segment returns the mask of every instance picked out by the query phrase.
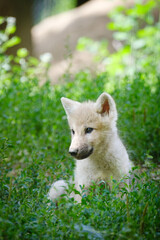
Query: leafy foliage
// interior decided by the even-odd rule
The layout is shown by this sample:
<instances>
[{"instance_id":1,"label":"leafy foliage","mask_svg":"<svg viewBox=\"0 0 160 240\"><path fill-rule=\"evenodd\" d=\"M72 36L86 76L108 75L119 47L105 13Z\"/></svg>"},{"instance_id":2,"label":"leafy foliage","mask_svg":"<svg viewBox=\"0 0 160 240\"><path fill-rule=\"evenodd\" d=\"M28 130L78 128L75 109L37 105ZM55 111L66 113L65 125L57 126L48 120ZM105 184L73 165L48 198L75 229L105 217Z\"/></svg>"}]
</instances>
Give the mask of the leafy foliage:
<instances>
[{"instance_id":1,"label":"leafy foliage","mask_svg":"<svg viewBox=\"0 0 160 240\"><path fill-rule=\"evenodd\" d=\"M119 9L113 16L114 22L110 25L117 33L121 35L122 45L118 52L110 55L105 47L105 43L95 44L94 49L100 49L102 59L106 64L106 72L100 73L94 78L87 72L82 71L77 74L74 82L68 81L63 85L51 86L48 80L47 71L49 64L47 60L48 56L42 57L41 61L29 56L27 49L19 49L16 56L6 56L5 51L12 46L10 36L15 30L14 20L0 18L0 22L4 24L7 20L7 29L0 32L0 142L0 239L139 239L158 239L159 235L158 222L158 208L160 200L158 170L153 162L157 163L159 158L159 140L160 128L159 113L160 105L158 61L160 50L157 40L159 32L159 23L153 25L151 20L153 4L154 1L148 1L143 10L140 4L129 10ZM113 180L114 186L112 192L101 182L98 187L94 183L88 196L82 190L82 205L76 205L73 200L67 196L59 201L57 205L47 200L47 193L52 182L58 178L68 179L73 172L74 163L72 158L68 156L67 151L70 140L66 118L60 102L60 97L64 96L81 101L88 99L94 100L102 91L107 91L113 95L116 101L119 114L119 119L118 123L121 135L128 147L132 159L138 164L144 164L148 166L139 174L135 171L129 192L126 187L119 191L118 184ZM126 24L123 28L116 23L119 16L126 18ZM40 87L38 80L43 77L47 82ZM142 28L139 24L139 18L146 21L146 25ZM130 43L131 39L137 47L133 50ZM80 46L81 50L85 45L84 40ZM133 21L136 26L133 31L132 25ZM130 57L135 64L129 62ZM92 42L89 42L90 48L92 48ZM73 191L73 185L68 191ZM121 190L121 197L118 196ZM19 42L15 41L13 45Z\"/></svg>"}]
</instances>

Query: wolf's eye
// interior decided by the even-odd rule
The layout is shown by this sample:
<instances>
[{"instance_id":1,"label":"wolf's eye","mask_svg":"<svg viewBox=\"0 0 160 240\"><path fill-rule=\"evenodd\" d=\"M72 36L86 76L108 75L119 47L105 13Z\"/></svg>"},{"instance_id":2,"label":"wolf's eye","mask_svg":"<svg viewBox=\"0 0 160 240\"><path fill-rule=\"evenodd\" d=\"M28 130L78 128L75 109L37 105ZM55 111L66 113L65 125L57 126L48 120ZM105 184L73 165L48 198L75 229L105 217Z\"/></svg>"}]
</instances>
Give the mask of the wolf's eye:
<instances>
[{"instance_id":1,"label":"wolf's eye","mask_svg":"<svg viewBox=\"0 0 160 240\"><path fill-rule=\"evenodd\" d=\"M74 136L75 133L76 132L72 129L71 128L71 132Z\"/></svg>"},{"instance_id":2,"label":"wolf's eye","mask_svg":"<svg viewBox=\"0 0 160 240\"><path fill-rule=\"evenodd\" d=\"M85 129L85 134L91 133L94 129L89 127Z\"/></svg>"}]
</instances>

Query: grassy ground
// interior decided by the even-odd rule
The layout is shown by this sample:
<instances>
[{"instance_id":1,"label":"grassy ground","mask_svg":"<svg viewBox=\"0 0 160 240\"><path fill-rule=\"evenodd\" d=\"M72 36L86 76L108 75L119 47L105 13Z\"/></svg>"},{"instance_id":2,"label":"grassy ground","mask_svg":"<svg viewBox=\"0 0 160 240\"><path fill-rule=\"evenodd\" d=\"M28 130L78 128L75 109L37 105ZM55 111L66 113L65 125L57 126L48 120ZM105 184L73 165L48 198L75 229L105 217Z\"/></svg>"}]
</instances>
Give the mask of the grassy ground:
<instances>
[{"instance_id":1,"label":"grassy ground","mask_svg":"<svg viewBox=\"0 0 160 240\"><path fill-rule=\"evenodd\" d=\"M58 207L47 199L47 194L50 186L53 181L60 178L69 179L69 176L73 174L74 161L68 154L68 149L70 140L70 136L64 111L60 102L60 97L65 96L74 98L78 100L83 100L87 98L93 99L99 95L102 91L106 90L103 83L106 79L105 75L99 76L95 79L91 79L88 73L78 73L76 83L68 83L63 86L52 87L47 83L43 87L39 87L36 81L28 82L21 82L15 78L1 93L1 100L0 133L1 161L0 165L1 169L0 193L1 197L0 206L0 238L5 239L118 239L158 239L158 212L159 198L158 181L156 178L157 173L153 166L139 176L134 177L140 179L132 192L128 193L125 199L118 198L116 194L118 190L115 182L115 189L111 192L102 186L94 186L89 196L84 197L81 205L74 204L73 199L63 199L59 202ZM133 121L132 110L129 114L125 98L129 98L130 94L122 94L117 90L116 100L120 114L119 118L120 132L124 137L127 145L127 139L132 138L133 141L129 149L131 153L134 151L134 160L143 163L145 159L149 162L151 156L146 153L150 150L148 142L143 142L146 134L143 130L144 136L140 136L136 133L142 131L142 125ZM148 147L141 150L145 152L140 160L136 154L142 144ZM136 116L143 120L143 112ZM121 190L125 193L126 189Z\"/></svg>"}]
</instances>

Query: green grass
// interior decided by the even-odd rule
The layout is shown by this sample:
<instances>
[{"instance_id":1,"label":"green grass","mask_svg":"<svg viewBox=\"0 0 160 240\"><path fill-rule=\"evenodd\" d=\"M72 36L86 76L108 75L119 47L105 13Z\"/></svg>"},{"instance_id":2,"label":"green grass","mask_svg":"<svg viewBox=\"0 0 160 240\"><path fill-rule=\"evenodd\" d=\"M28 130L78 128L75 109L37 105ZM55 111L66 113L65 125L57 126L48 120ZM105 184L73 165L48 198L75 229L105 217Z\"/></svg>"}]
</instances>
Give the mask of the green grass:
<instances>
[{"instance_id":1,"label":"green grass","mask_svg":"<svg viewBox=\"0 0 160 240\"><path fill-rule=\"evenodd\" d=\"M110 63L107 67L106 72L100 73L93 78L89 72L82 71L77 74L72 82L68 80L70 76L64 76L66 83L62 85L51 86L45 73L49 65L29 56L26 50L20 49L15 57L5 55L6 49L17 43L18 39L9 40L9 35L15 31L14 26L7 26L7 31L2 31L0 37L1 42L0 53L0 239L74 239L128 239L147 240L160 238L159 225L159 207L160 203L159 184L159 170L157 166L159 160L160 136L160 121L159 117L160 101L160 95L159 91L160 85L158 68L159 62L158 57L152 58L160 53L159 46L155 39L159 33L159 25L151 27L155 34L147 36L147 44L153 42L152 49L144 46L137 51L126 53L134 55L134 60L138 62L138 67L121 64L124 58L124 51L119 51L113 55L109 55ZM68 197L62 199L56 204L47 199L47 195L52 182L61 178L68 180L73 173L74 161L68 154L68 149L70 142L70 135L66 117L59 98L63 96L80 101L94 100L104 91L109 92L115 99L119 115L118 124L119 132L128 150L130 157L137 167L139 164L142 173L135 174L131 184L131 192L124 188L120 192L125 197L117 197L118 185L114 180L114 187L111 193L104 185L97 186L93 185L88 196L83 195L82 204L75 204L73 199ZM43 75L47 82L43 86L39 86L38 74ZM122 69L114 74L113 69ZM0 18L1 24L6 20ZM133 36L137 39L137 31ZM120 64L116 60L121 59ZM73 185L68 191L72 191ZM145 62L139 60L144 58ZM146 168L141 169L145 164Z\"/></svg>"},{"instance_id":2,"label":"green grass","mask_svg":"<svg viewBox=\"0 0 160 240\"><path fill-rule=\"evenodd\" d=\"M88 73L83 72L78 74L74 83L68 83L62 86L52 86L48 83L41 87L39 87L36 81L22 83L13 78L10 86L4 89L1 95L1 114L0 119L1 123L0 128L1 163L0 188L1 199L0 208L1 223L0 228L1 239L117 239L158 239L158 211L159 200L158 180L155 179L157 174L154 169L148 171L141 176L140 182L136 184L136 188L131 192L127 194L127 200L116 197L116 189L112 192L100 186L94 187L91 191L90 195L84 198L81 205L74 204L73 199L63 199L59 202L58 207L47 199L47 194L50 186L53 181L60 178L69 179L69 176L73 174L74 162L72 158L68 155L68 149L70 141L70 135L65 114L60 102L60 96L66 96L79 100L83 100L86 98L95 99L101 92L106 90L104 86L106 79L105 75L98 76L93 80ZM139 104L136 83L132 83L130 92L135 91L137 94L136 98L137 104L134 108L136 117L133 119L133 112L128 110L133 107L134 98L131 97L127 90L124 93L124 85L122 93L118 88L114 93L115 99L117 99L119 114L120 135L125 136L125 141L131 144L135 162L142 162L149 158L148 152L152 152L151 143L144 142L146 135L150 133L145 131L146 126L143 117L143 113L136 108ZM142 150L144 154L140 160L136 152L143 146ZM148 100L148 88L143 88L142 94L146 93ZM126 103L126 99L130 99L131 103ZM153 160L157 161L156 154Z\"/></svg>"}]
</instances>

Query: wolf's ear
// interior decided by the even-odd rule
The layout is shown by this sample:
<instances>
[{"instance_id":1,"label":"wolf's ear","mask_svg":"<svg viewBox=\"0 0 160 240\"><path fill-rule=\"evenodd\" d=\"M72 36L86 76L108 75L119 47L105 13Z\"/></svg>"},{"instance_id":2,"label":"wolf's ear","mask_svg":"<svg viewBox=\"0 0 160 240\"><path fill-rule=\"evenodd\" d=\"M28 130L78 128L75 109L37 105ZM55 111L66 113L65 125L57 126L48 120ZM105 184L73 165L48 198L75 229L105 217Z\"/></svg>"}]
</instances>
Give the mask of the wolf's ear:
<instances>
[{"instance_id":1,"label":"wolf's ear","mask_svg":"<svg viewBox=\"0 0 160 240\"><path fill-rule=\"evenodd\" d=\"M96 102L96 109L97 113L102 114L100 115L105 116L107 115L111 118L115 120L117 120L117 112L115 103L113 99L109 94L104 92L104 93L101 94L98 98Z\"/></svg>"},{"instance_id":2,"label":"wolf's ear","mask_svg":"<svg viewBox=\"0 0 160 240\"><path fill-rule=\"evenodd\" d=\"M76 101L71 100L67 98L62 97L61 100L62 104L67 115L70 115L74 110L75 109L80 105L80 103Z\"/></svg>"}]
</instances>

